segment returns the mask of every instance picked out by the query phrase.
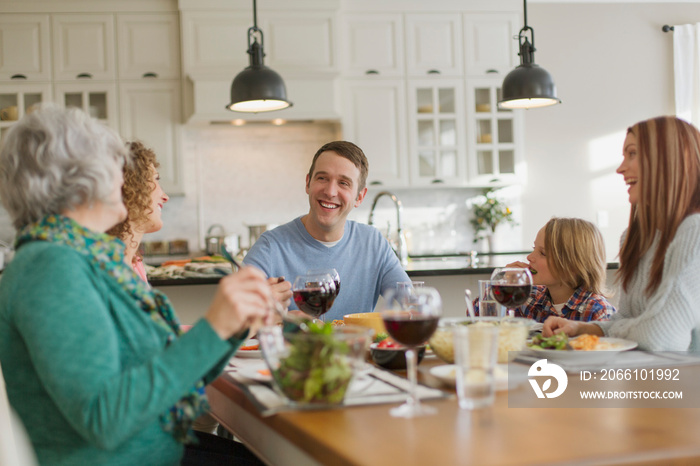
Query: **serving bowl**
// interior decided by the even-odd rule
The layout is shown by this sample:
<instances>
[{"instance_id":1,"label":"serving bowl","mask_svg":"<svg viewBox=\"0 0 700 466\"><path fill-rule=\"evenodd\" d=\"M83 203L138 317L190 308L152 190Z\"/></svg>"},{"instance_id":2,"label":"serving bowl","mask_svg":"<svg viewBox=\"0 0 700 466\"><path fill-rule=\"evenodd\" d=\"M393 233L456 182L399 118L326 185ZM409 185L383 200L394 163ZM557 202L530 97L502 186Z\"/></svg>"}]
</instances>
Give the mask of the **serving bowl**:
<instances>
[{"instance_id":1,"label":"serving bowl","mask_svg":"<svg viewBox=\"0 0 700 466\"><path fill-rule=\"evenodd\" d=\"M381 367L392 370L406 370L407 367L406 362L405 352L407 348L403 347L385 348L379 348L377 343L370 344L370 355L375 364L379 365ZM422 360L426 351L426 346L424 345L416 348L417 354L417 361L419 365Z\"/></svg>"},{"instance_id":2,"label":"serving bowl","mask_svg":"<svg viewBox=\"0 0 700 466\"><path fill-rule=\"evenodd\" d=\"M429 340L429 344L434 353L447 364L454 364L454 353L453 330L456 325L495 325L499 326L498 347L498 363L507 363L509 359L509 352L520 351L525 349L530 326L534 324L534 320L518 317L475 317L474 322L469 318L459 318L441 319L437 329Z\"/></svg>"},{"instance_id":3,"label":"serving bowl","mask_svg":"<svg viewBox=\"0 0 700 466\"><path fill-rule=\"evenodd\" d=\"M342 320L347 324L356 325L373 329L375 334L386 333L386 331L382 317L381 312L368 312L364 313L358 313L345 315Z\"/></svg>"},{"instance_id":4,"label":"serving bowl","mask_svg":"<svg viewBox=\"0 0 700 466\"><path fill-rule=\"evenodd\" d=\"M364 366L365 353L374 332L367 328L349 325L334 327L330 324L319 324L308 322L310 330L289 332L278 326L263 327L258 334L263 357L272 375L273 387L277 393L283 396L292 404L300 405L319 404L335 405L343 402L348 387L354 373Z\"/></svg>"}]
</instances>

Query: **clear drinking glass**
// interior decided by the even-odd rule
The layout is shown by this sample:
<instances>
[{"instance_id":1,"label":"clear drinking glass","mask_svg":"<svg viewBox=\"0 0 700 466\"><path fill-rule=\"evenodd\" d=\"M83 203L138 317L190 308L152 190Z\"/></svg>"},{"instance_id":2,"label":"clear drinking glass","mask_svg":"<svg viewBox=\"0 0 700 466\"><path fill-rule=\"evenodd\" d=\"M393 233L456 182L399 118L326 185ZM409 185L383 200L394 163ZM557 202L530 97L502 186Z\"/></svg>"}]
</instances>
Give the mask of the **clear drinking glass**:
<instances>
[{"instance_id":1,"label":"clear drinking glass","mask_svg":"<svg viewBox=\"0 0 700 466\"><path fill-rule=\"evenodd\" d=\"M442 302L438 291L432 287L402 288L389 289L385 294L382 316L388 334L396 341L407 347L405 354L407 365L407 373L410 384L409 396L405 404L390 410L391 416L409 418L436 413L434 408L421 405L416 393L417 385L417 347L423 345L436 330L442 310Z\"/></svg>"}]
</instances>

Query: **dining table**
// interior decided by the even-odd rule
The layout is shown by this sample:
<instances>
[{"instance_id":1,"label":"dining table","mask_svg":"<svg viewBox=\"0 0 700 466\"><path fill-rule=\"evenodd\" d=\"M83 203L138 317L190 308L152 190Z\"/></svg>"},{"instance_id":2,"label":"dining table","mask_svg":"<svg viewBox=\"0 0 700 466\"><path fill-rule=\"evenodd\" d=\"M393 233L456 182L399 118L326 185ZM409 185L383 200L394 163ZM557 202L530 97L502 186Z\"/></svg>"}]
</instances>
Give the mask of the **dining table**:
<instances>
[{"instance_id":1,"label":"dining table","mask_svg":"<svg viewBox=\"0 0 700 466\"><path fill-rule=\"evenodd\" d=\"M520 465L613 465L624 464L647 465L700 464L700 409L696 407L669 408L647 407L641 402L628 407L586 408L580 407L514 407L519 391L532 390L529 383L496 392L493 405L477 410L460 409L454 389L431 374L431 368L445 363L433 356L426 356L419 368L419 382L427 386L444 390L446 397L426 402L437 409L437 414L409 419L391 417L388 410L397 404L381 404L312 410L286 410L265 416L238 382L225 374L216 379L207 389L213 417L266 463L273 465ZM683 366L684 390L689 398L700 395L700 363ZM590 382L575 374L569 376L567 391L588 387ZM688 406L698 406L688 399Z\"/></svg>"}]
</instances>

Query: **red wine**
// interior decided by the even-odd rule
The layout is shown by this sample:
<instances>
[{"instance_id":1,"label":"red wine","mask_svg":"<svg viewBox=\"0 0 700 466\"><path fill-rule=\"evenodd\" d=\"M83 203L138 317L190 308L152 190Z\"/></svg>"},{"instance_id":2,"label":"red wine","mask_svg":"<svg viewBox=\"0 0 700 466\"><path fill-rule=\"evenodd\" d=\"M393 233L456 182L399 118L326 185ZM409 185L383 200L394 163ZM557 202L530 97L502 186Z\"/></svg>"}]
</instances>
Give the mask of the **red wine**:
<instances>
[{"instance_id":1,"label":"red wine","mask_svg":"<svg viewBox=\"0 0 700 466\"><path fill-rule=\"evenodd\" d=\"M514 308L525 303L530 295L531 289L531 285L493 285L493 294L496 301L508 308Z\"/></svg>"},{"instance_id":2,"label":"red wine","mask_svg":"<svg viewBox=\"0 0 700 466\"><path fill-rule=\"evenodd\" d=\"M383 316L384 323L388 333L394 340L407 346L419 346L427 341L437 328L439 317L435 316L428 316L405 313L388 313Z\"/></svg>"},{"instance_id":3,"label":"red wine","mask_svg":"<svg viewBox=\"0 0 700 466\"><path fill-rule=\"evenodd\" d=\"M340 287L340 279L338 278L333 280L335 285L335 296L337 297L338 293L339 295Z\"/></svg>"},{"instance_id":4,"label":"red wine","mask_svg":"<svg viewBox=\"0 0 700 466\"><path fill-rule=\"evenodd\" d=\"M318 288L308 288L294 291L293 294L295 303L299 309L312 317L317 318L326 313L331 308L336 296L332 291L324 287L320 287Z\"/></svg>"}]
</instances>

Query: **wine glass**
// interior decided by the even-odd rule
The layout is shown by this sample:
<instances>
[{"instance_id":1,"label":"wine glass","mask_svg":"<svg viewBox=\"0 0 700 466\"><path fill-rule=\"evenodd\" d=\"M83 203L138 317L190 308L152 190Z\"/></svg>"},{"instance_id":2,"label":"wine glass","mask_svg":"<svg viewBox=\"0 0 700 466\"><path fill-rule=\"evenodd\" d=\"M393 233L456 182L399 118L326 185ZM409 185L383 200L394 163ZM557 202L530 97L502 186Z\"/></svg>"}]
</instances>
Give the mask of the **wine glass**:
<instances>
[{"instance_id":1,"label":"wine glass","mask_svg":"<svg viewBox=\"0 0 700 466\"><path fill-rule=\"evenodd\" d=\"M390 289L385 293L382 311L382 317L388 334L396 341L407 347L405 354L407 365L407 373L410 384L409 396L405 404L390 410L391 416L409 418L436 413L434 408L421 405L416 393L417 385L417 347L425 343L436 330L442 310L442 303L439 293L435 288L427 287L401 288Z\"/></svg>"},{"instance_id":2,"label":"wine glass","mask_svg":"<svg viewBox=\"0 0 700 466\"><path fill-rule=\"evenodd\" d=\"M340 289L340 278L339 274L335 268L331 268L327 269L318 269L308 270L305 274L328 274L331 278L335 286L334 289L334 295L335 293L334 300L338 296ZM325 315L321 316L321 320L325 321Z\"/></svg>"},{"instance_id":3,"label":"wine glass","mask_svg":"<svg viewBox=\"0 0 700 466\"><path fill-rule=\"evenodd\" d=\"M532 284L532 276L530 271L526 268L521 268L507 267L495 269L491 277L492 285L492 292L494 299L502 305L509 309L508 315L512 316L515 309L525 303L530 295Z\"/></svg>"},{"instance_id":4,"label":"wine glass","mask_svg":"<svg viewBox=\"0 0 700 466\"><path fill-rule=\"evenodd\" d=\"M328 269L320 269L308 270L305 274L326 274L330 275L330 276L333 281L335 285L335 292L336 298L339 293L340 289L340 276L335 268L330 268Z\"/></svg>"},{"instance_id":5,"label":"wine glass","mask_svg":"<svg viewBox=\"0 0 700 466\"><path fill-rule=\"evenodd\" d=\"M319 318L331 308L337 294L335 284L331 276L327 273L314 273L297 276L293 284L292 289L294 301L299 309L314 318Z\"/></svg>"}]
</instances>

